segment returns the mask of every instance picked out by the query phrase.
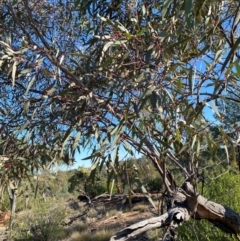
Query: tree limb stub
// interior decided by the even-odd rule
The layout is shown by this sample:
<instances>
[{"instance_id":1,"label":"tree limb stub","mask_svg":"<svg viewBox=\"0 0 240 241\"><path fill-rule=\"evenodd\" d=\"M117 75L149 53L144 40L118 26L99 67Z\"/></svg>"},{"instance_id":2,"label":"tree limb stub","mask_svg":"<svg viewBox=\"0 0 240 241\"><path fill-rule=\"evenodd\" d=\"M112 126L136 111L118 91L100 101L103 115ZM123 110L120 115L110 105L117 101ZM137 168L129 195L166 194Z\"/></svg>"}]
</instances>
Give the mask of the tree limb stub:
<instances>
[{"instance_id":1,"label":"tree limb stub","mask_svg":"<svg viewBox=\"0 0 240 241\"><path fill-rule=\"evenodd\" d=\"M189 220L190 216L187 209L182 207L175 207L171 209L166 213L158 217L151 218L132 225L120 231L109 240L112 241L126 241L133 237L150 230L152 229L166 227L164 226L169 226L173 228L177 227L183 223L185 221Z\"/></svg>"},{"instance_id":2,"label":"tree limb stub","mask_svg":"<svg viewBox=\"0 0 240 241\"><path fill-rule=\"evenodd\" d=\"M217 227L224 231L225 232L232 233L237 234L235 233L240 233L240 216L234 211L228 207L212 202L200 195L199 197L198 195L198 202L196 215L195 219L206 219L211 222Z\"/></svg>"},{"instance_id":3,"label":"tree limb stub","mask_svg":"<svg viewBox=\"0 0 240 241\"><path fill-rule=\"evenodd\" d=\"M191 207L191 203L194 203L194 197L196 198L195 202L196 204L196 208L195 213L193 213L192 217L196 219L205 219L211 222L217 227L224 231L224 232L233 233L235 234L240 233L240 216L234 211L230 208L217 203L211 201L202 196L197 193L195 195L193 188L193 187L189 182L185 182L183 185L183 190L186 192L187 196L186 195L188 205L188 209L192 209L194 207Z\"/></svg>"}]
</instances>

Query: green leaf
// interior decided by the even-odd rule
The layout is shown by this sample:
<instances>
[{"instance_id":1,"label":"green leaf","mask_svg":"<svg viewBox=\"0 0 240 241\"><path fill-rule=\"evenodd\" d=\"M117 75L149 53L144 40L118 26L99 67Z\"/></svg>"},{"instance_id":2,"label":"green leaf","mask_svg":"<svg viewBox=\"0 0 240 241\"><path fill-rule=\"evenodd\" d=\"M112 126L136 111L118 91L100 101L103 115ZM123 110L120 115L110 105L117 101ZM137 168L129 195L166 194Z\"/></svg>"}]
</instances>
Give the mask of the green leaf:
<instances>
[{"instance_id":1,"label":"green leaf","mask_svg":"<svg viewBox=\"0 0 240 241\"><path fill-rule=\"evenodd\" d=\"M191 147L191 149L193 149L196 141L197 135L194 135Z\"/></svg>"},{"instance_id":2,"label":"green leaf","mask_svg":"<svg viewBox=\"0 0 240 241\"><path fill-rule=\"evenodd\" d=\"M32 69L29 68L21 70L20 74L23 75L23 74L27 74L32 72Z\"/></svg>"},{"instance_id":3,"label":"green leaf","mask_svg":"<svg viewBox=\"0 0 240 241\"><path fill-rule=\"evenodd\" d=\"M120 130L117 134L115 134L113 141L111 143L111 149L114 148L115 144L117 143L121 136ZM122 129L121 130L122 132Z\"/></svg>"},{"instance_id":4,"label":"green leaf","mask_svg":"<svg viewBox=\"0 0 240 241\"><path fill-rule=\"evenodd\" d=\"M36 79L36 75L34 75L29 83L25 93L25 95L27 95L29 91Z\"/></svg>"},{"instance_id":5,"label":"green leaf","mask_svg":"<svg viewBox=\"0 0 240 241\"><path fill-rule=\"evenodd\" d=\"M196 157L198 158L200 154L201 143L199 139L198 140L197 144Z\"/></svg>"},{"instance_id":6,"label":"green leaf","mask_svg":"<svg viewBox=\"0 0 240 241\"><path fill-rule=\"evenodd\" d=\"M224 145L223 145L226 153L228 165L230 163L229 158L228 148L226 143L226 141Z\"/></svg>"},{"instance_id":7,"label":"green leaf","mask_svg":"<svg viewBox=\"0 0 240 241\"><path fill-rule=\"evenodd\" d=\"M104 45L102 50L100 60L99 58L99 63L101 63L103 59L104 55L105 57L105 53L109 48L110 46L114 44L114 43L115 42L111 41L109 42L108 42Z\"/></svg>"},{"instance_id":8,"label":"green leaf","mask_svg":"<svg viewBox=\"0 0 240 241\"><path fill-rule=\"evenodd\" d=\"M151 86L150 88L145 90L139 101L139 103L138 112L142 110L145 104L148 100L150 96L151 94L152 96L152 91L154 91L155 87Z\"/></svg>"},{"instance_id":9,"label":"green leaf","mask_svg":"<svg viewBox=\"0 0 240 241\"><path fill-rule=\"evenodd\" d=\"M126 151L131 155L133 155L133 152L130 145L129 145L127 141L124 141L123 143L124 145L123 146Z\"/></svg>"},{"instance_id":10,"label":"green leaf","mask_svg":"<svg viewBox=\"0 0 240 241\"><path fill-rule=\"evenodd\" d=\"M238 61L236 61L235 64L236 69L238 77L240 77L240 66Z\"/></svg>"},{"instance_id":11,"label":"green leaf","mask_svg":"<svg viewBox=\"0 0 240 241\"><path fill-rule=\"evenodd\" d=\"M233 56L235 52L235 50L239 47L240 43L240 37L239 37L231 48L230 52L229 53L222 66L221 71L222 72L224 71L227 65L231 58L233 58Z\"/></svg>"},{"instance_id":12,"label":"green leaf","mask_svg":"<svg viewBox=\"0 0 240 241\"><path fill-rule=\"evenodd\" d=\"M191 27L191 23L190 19L191 20L190 16L192 8L192 0L185 0L185 16L188 28L189 27Z\"/></svg>"},{"instance_id":13,"label":"green leaf","mask_svg":"<svg viewBox=\"0 0 240 241\"><path fill-rule=\"evenodd\" d=\"M142 4L142 11L143 17L145 15L147 11L146 10L145 4Z\"/></svg>"},{"instance_id":14,"label":"green leaf","mask_svg":"<svg viewBox=\"0 0 240 241\"><path fill-rule=\"evenodd\" d=\"M209 72L213 69L217 62L219 62L222 54L224 50L225 49L221 49L217 51L215 55L214 59L211 64L210 64L208 68L208 72Z\"/></svg>"},{"instance_id":15,"label":"green leaf","mask_svg":"<svg viewBox=\"0 0 240 241\"><path fill-rule=\"evenodd\" d=\"M156 209L156 207L152 199L149 195L145 187L139 178L138 177L136 178L135 179L137 183L139 189L140 188L145 197L146 197L152 206Z\"/></svg>"},{"instance_id":16,"label":"green leaf","mask_svg":"<svg viewBox=\"0 0 240 241\"><path fill-rule=\"evenodd\" d=\"M81 132L79 131L76 136L74 142L73 146L73 150L75 150L79 144L79 140L81 136Z\"/></svg>"},{"instance_id":17,"label":"green leaf","mask_svg":"<svg viewBox=\"0 0 240 241\"><path fill-rule=\"evenodd\" d=\"M115 179L113 179L112 182L110 193L110 198L112 196L113 190L115 183Z\"/></svg>"},{"instance_id":18,"label":"green leaf","mask_svg":"<svg viewBox=\"0 0 240 241\"><path fill-rule=\"evenodd\" d=\"M30 121L26 121L20 128L17 133L19 134L20 133L28 126L29 122Z\"/></svg>"},{"instance_id":19,"label":"green leaf","mask_svg":"<svg viewBox=\"0 0 240 241\"><path fill-rule=\"evenodd\" d=\"M170 0L164 0L163 3L162 14L162 18L164 18L166 13L167 13L167 11L170 6L170 4L174 1Z\"/></svg>"},{"instance_id":20,"label":"green leaf","mask_svg":"<svg viewBox=\"0 0 240 241\"><path fill-rule=\"evenodd\" d=\"M145 73L144 72L140 72L142 73L137 77L136 82L140 82L145 79Z\"/></svg>"},{"instance_id":21,"label":"green leaf","mask_svg":"<svg viewBox=\"0 0 240 241\"><path fill-rule=\"evenodd\" d=\"M192 0L185 0L185 15L188 16L189 16L190 12L191 14L192 6Z\"/></svg>"},{"instance_id":22,"label":"green leaf","mask_svg":"<svg viewBox=\"0 0 240 241\"><path fill-rule=\"evenodd\" d=\"M24 106L23 110L25 115L27 114L29 110L30 102L28 99L24 104Z\"/></svg>"},{"instance_id":23,"label":"green leaf","mask_svg":"<svg viewBox=\"0 0 240 241\"><path fill-rule=\"evenodd\" d=\"M56 88L54 87L46 90L45 89L45 93L43 93L47 96L49 96L53 94L56 90Z\"/></svg>"},{"instance_id":24,"label":"green leaf","mask_svg":"<svg viewBox=\"0 0 240 241\"><path fill-rule=\"evenodd\" d=\"M188 143L184 145L183 145L181 149L178 153L178 155L179 155L185 151L185 150L189 148L189 144Z\"/></svg>"},{"instance_id":25,"label":"green leaf","mask_svg":"<svg viewBox=\"0 0 240 241\"><path fill-rule=\"evenodd\" d=\"M116 147L118 148L116 148L114 153L113 154L113 158L114 164L115 166L119 166L119 146Z\"/></svg>"},{"instance_id":26,"label":"green leaf","mask_svg":"<svg viewBox=\"0 0 240 241\"><path fill-rule=\"evenodd\" d=\"M9 181L8 186L11 190L15 190L16 188L16 187L12 181Z\"/></svg>"},{"instance_id":27,"label":"green leaf","mask_svg":"<svg viewBox=\"0 0 240 241\"><path fill-rule=\"evenodd\" d=\"M145 141L145 137L143 137L140 141L139 145L138 143L136 144L138 148L137 150L139 154L140 153L143 145Z\"/></svg>"},{"instance_id":28,"label":"green leaf","mask_svg":"<svg viewBox=\"0 0 240 241\"><path fill-rule=\"evenodd\" d=\"M37 181L34 193L34 199L38 198L37 197L38 192L39 188L38 179Z\"/></svg>"},{"instance_id":29,"label":"green leaf","mask_svg":"<svg viewBox=\"0 0 240 241\"><path fill-rule=\"evenodd\" d=\"M164 91L167 93L170 98L173 103L174 101L172 94L165 88L164 87Z\"/></svg>"},{"instance_id":30,"label":"green leaf","mask_svg":"<svg viewBox=\"0 0 240 241\"><path fill-rule=\"evenodd\" d=\"M12 86L15 86L15 79L17 67L17 62L15 61L12 67Z\"/></svg>"},{"instance_id":31,"label":"green leaf","mask_svg":"<svg viewBox=\"0 0 240 241\"><path fill-rule=\"evenodd\" d=\"M193 73L193 69L192 66L189 70L188 81L189 79L189 89L191 94L193 94L193 88L192 77Z\"/></svg>"},{"instance_id":32,"label":"green leaf","mask_svg":"<svg viewBox=\"0 0 240 241\"><path fill-rule=\"evenodd\" d=\"M62 141L62 145L60 155L60 157L63 157L64 152L64 148L69 138L72 131L72 127L69 127L69 128L66 132L64 136Z\"/></svg>"},{"instance_id":33,"label":"green leaf","mask_svg":"<svg viewBox=\"0 0 240 241\"><path fill-rule=\"evenodd\" d=\"M98 157L101 153L100 154L99 150L96 151L91 154L91 155L86 157L80 160L89 160L95 158L93 157Z\"/></svg>"},{"instance_id":34,"label":"green leaf","mask_svg":"<svg viewBox=\"0 0 240 241\"><path fill-rule=\"evenodd\" d=\"M81 0L75 0L74 5L76 7L80 4Z\"/></svg>"},{"instance_id":35,"label":"green leaf","mask_svg":"<svg viewBox=\"0 0 240 241\"><path fill-rule=\"evenodd\" d=\"M157 107L157 95L155 91L153 91L151 95L149 97L150 102L153 109L155 110Z\"/></svg>"},{"instance_id":36,"label":"green leaf","mask_svg":"<svg viewBox=\"0 0 240 241\"><path fill-rule=\"evenodd\" d=\"M172 34L165 31L161 31L158 35L160 37L168 37L175 38L176 36Z\"/></svg>"},{"instance_id":37,"label":"green leaf","mask_svg":"<svg viewBox=\"0 0 240 241\"><path fill-rule=\"evenodd\" d=\"M122 32L129 33L129 31L119 22L116 23L117 28L121 30Z\"/></svg>"},{"instance_id":38,"label":"green leaf","mask_svg":"<svg viewBox=\"0 0 240 241\"><path fill-rule=\"evenodd\" d=\"M127 40L119 40L114 42L114 46L122 45L126 46L123 44L127 42Z\"/></svg>"},{"instance_id":39,"label":"green leaf","mask_svg":"<svg viewBox=\"0 0 240 241\"><path fill-rule=\"evenodd\" d=\"M211 104L212 108L214 111L218 116L219 117L221 118L221 116L215 103L215 101L211 101Z\"/></svg>"},{"instance_id":40,"label":"green leaf","mask_svg":"<svg viewBox=\"0 0 240 241\"><path fill-rule=\"evenodd\" d=\"M233 29L237 28L238 24L239 26L240 18L240 13L239 8L238 6L238 10L234 20L233 27Z\"/></svg>"},{"instance_id":41,"label":"green leaf","mask_svg":"<svg viewBox=\"0 0 240 241\"><path fill-rule=\"evenodd\" d=\"M122 122L120 122L117 126L113 128L113 129L110 133L110 135L114 135L119 133L121 130L122 126Z\"/></svg>"}]
</instances>

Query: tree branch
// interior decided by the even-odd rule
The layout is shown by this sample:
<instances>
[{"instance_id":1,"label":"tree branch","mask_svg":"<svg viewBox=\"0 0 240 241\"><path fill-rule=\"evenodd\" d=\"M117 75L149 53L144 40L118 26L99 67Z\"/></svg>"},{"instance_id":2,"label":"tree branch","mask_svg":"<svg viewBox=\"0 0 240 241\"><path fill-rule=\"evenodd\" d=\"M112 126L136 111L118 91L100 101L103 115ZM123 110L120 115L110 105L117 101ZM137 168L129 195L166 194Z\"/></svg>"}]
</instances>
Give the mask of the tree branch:
<instances>
[{"instance_id":1,"label":"tree branch","mask_svg":"<svg viewBox=\"0 0 240 241\"><path fill-rule=\"evenodd\" d=\"M235 234L240 233L240 216L230 208L211 201L207 199L195 192L193 186L189 182L185 182L182 187L178 189L178 191L175 196L176 196L175 202L176 206L172 208L167 212L161 216L152 218L139 222L128 227L120 231L111 237L110 241L126 241L133 237L134 237L152 229L165 227L167 226L173 229L181 225L184 221L188 221L191 217L197 220L201 219L205 219L212 223L217 227L226 232Z\"/></svg>"},{"instance_id":2,"label":"tree branch","mask_svg":"<svg viewBox=\"0 0 240 241\"><path fill-rule=\"evenodd\" d=\"M126 241L133 237L150 230L152 229L166 227L166 226L170 226L173 228L175 228L182 224L185 221L189 220L190 216L186 208L180 207L175 207L171 209L166 213L158 217L151 218L132 225L122 230L117 233L112 237L111 237L110 241Z\"/></svg>"}]
</instances>

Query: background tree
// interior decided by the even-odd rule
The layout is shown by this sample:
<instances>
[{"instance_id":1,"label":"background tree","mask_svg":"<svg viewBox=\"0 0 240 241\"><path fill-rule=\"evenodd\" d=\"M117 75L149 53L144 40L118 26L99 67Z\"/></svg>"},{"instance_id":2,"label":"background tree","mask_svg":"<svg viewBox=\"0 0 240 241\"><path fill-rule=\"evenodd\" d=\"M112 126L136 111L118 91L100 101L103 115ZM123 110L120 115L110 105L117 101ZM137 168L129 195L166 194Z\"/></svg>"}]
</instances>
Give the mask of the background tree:
<instances>
[{"instance_id":1,"label":"background tree","mask_svg":"<svg viewBox=\"0 0 240 241\"><path fill-rule=\"evenodd\" d=\"M207 121L205 114L206 107L210 105L217 115L222 118L216 106L217 99L224 100L223 91L233 90L238 85L239 35L239 1L153 1L65 1L43 2L22 0L22 1L2 1L1 12L1 91L2 95L1 108L4 116L1 120L1 137L6 147L11 142L11 138L24 140L24 146L31 154L31 158L26 157L32 170L62 160L69 164L73 159L76 151L82 148L92 148L92 153L89 157L93 164L93 172L99 165L100 171L105 163L113 167L118 162L120 149L124 149L132 155L133 148L151 161L162 178L173 207L164 215L153 220L154 225L139 224L129 228L116 235L112 240L125 240L150 228L169 225L172 229L190 218L210 220L216 226L231 233L239 233L240 217L230 209L209 201L199 194L197 185L202 169L207 170L209 166L201 167L199 163L202 149L208 153L209 160L221 163L230 163L228 148L233 143L222 127L218 126L220 138L213 138L211 127L214 123ZM177 182L173 174L168 167L171 162L182 175L182 180ZM221 160L218 154L222 146L226 152L226 158ZM20 160L26 156L24 152L15 159ZM7 147L3 155L9 155ZM121 239L122 234L127 237Z\"/></svg>"},{"instance_id":2,"label":"background tree","mask_svg":"<svg viewBox=\"0 0 240 241\"><path fill-rule=\"evenodd\" d=\"M89 176L91 171L89 168L79 167L78 169L73 171L72 175L69 177L68 182L69 186L68 190L70 193L74 193L78 196L81 195L85 196L86 194L90 198L100 195L106 192L107 192L107 176L106 172L99 173L99 171L96 172L94 176L94 180L91 180Z\"/></svg>"},{"instance_id":3,"label":"background tree","mask_svg":"<svg viewBox=\"0 0 240 241\"><path fill-rule=\"evenodd\" d=\"M223 96L224 100L218 100L217 105L218 103L220 114L225 117L220 119L219 120L219 116L215 115L215 118L220 121L222 126L234 145L229 145L229 154L231 158L233 166L236 168L236 167L240 168L240 162L239 135L239 119L240 121L239 114L239 94L240 94L239 90L239 86L238 85L226 92ZM236 70L239 70L238 64L236 64ZM236 76L238 76L239 75L237 71Z\"/></svg>"}]
</instances>

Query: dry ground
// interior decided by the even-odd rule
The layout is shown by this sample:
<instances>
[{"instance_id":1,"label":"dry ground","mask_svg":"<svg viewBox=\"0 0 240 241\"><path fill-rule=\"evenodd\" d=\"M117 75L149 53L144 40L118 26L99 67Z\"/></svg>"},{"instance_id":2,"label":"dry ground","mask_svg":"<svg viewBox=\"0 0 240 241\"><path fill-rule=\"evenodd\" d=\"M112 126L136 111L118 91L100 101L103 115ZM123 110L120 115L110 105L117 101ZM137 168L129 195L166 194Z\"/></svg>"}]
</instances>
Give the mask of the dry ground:
<instances>
[{"instance_id":1,"label":"dry ground","mask_svg":"<svg viewBox=\"0 0 240 241\"><path fill-rule=\"evenodd\" d=\"M124 204L121 196L116 196L109 198L109 196L105 196L92 200L91 204L74 199L69 199L64 205L61 200L61 206L57 205L57 210L66 209L66 219L62 221L64 229L66 232L66 237L60 241L107 241L118 231L130 225L145 219L159 215L158 214L158 208L155 209L146 199L144 196L139 194L133 197L131 203L126 199ZM147 241L156 241L161 234L159 230L145 234L132 240ZM26 219L33 210L25 210L17 213L17 220L19 227L26 222ZM2 221L0 220L4 225L0 226L0 233L6 229L5 223L9 217L8 213L5 214L1 213ZM152 198L154 201L156 207L158 207L159 201L159 195L153 195Z\"/></svg>"},{"instance_id":2,"label":"dry ground","mask_svg":"<svg viewBox=\"0 0 240 241\"><path fill-rule=\"evenodd\" d=\"M128 202L121 204L121 202L117 202L108 200L109 199L94 202L91 206L86 215L80 217L75 219L66 229L69 234L67 239L64 240L71 241L89 241L93 240L98 241L106 241L110 239L108 238L118 231L130 225L145 219L159 215L158 214L158 208L154 209L150 203L145 200L139 201L141 199L140 197L137 203L133 203L131 209ZM77 217L76 212L82 212L87 207L86 203L79 202L75 200L71 200L68 204L71 210L68 215L71 217ZM140 237L136 238L135 240L143 241L152 240L159 240L160 231L154 231ZM156 194L153 198L156 207L158 207L159 198Z\"/></svg>"}]
</instances>

